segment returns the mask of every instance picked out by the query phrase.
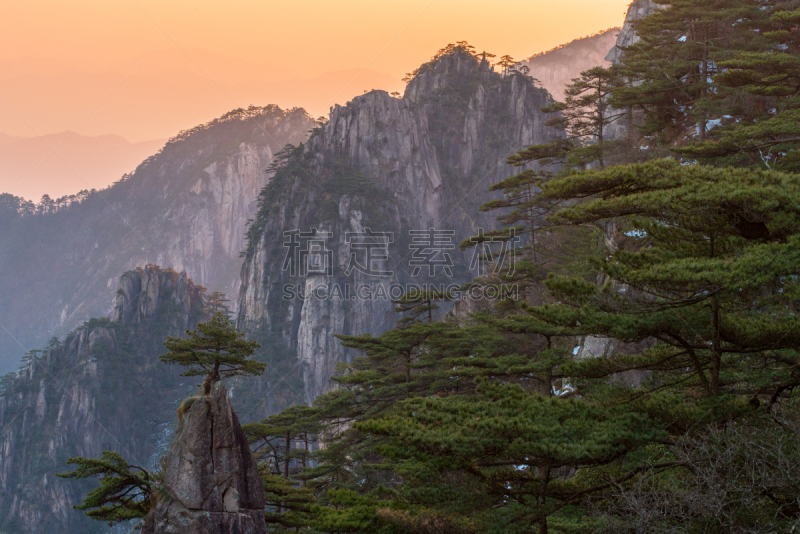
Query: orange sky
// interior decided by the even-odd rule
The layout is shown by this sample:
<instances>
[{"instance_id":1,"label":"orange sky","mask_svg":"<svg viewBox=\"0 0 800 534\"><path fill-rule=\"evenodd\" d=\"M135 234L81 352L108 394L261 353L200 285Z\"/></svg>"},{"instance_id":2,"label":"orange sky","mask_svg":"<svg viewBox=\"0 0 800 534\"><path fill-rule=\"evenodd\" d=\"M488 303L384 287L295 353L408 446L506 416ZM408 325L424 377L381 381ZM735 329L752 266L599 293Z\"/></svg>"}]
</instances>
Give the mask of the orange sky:
<instances>
[{"instance_id":1,"label":"orange sky","mask_svg":"<svg viewBox=\"0 0 800 534\"><path fill-rule=\"evenodd\" d=\"M582 36L620 24L630 0L289 0L279 2L247 0L27 0L23 2L3 2L0 24L0 134L29 137L71 131L87 136L117 134L132 142L164 139L233 108L274 103L284 107L300 106L317 115L326 114L331 103L343 103L366 89L402 90L401 76L417 67L448 43L466 39L478 49L522 58ZM26 187L15 192L35 199L41 188ZM0 191L11 191L16 187L0 174Z\"/></svg>"}]
</instances>

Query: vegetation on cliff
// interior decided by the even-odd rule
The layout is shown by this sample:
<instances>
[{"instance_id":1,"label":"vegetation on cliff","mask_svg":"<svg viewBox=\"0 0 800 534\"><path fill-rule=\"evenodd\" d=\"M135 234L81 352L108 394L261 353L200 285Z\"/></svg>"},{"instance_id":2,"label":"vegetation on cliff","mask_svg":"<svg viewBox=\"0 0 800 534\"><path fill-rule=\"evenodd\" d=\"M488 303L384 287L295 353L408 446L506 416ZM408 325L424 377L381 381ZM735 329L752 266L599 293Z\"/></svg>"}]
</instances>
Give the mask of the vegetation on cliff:
<instances>
[{"instance_id":1,"label":"vegetation on cliff","mask_svg":"<svg viewBox=\"0 0 800 534\"><path fill-rule=\"evenodd\" d=\"M265 364L251 359L254 352L260 346L257 342L245 339L244 334L238 332L229 318L221 312L217 312L208 322L199 324L196 331L186 331L187 337L183 338L169 337L164 344L168 351L160 357L161 361L168 364L178 364L188 368L183 376L206 376L209 380L214 381L235 376L260 375L265 371Z\"/></svg>"},{"instance_id":2,"label":"vegetation on cliff","mask_svg":"<svg viewBox=\"0 0 800 534\"><path fill-rule=\"evenodd\" d=\"M662 10L634 24L641 40L623 51L617 66L587 70L567 88L565 101L544 107L565 137L519 150L506 161L518 173L490 185L501 197L480 205L481 212L496 214L500 229L464 240L461 248L488 247L480 258L494 269L469 284L515 283L522 291L469 316L457 310L439 322L432 313L438 299L428 292L394 301L407 317L383 335L339 335L342 345L360 355L340 365L328 393L244 427L264 482L266 523L273 532L418 534L551 533L787 533L800 529L800 409L795 392L800 384L800 180L797 173L796 35L800 27L800 7L795 1L664 0ZM381 197L378 181L339 161L320 171L317 159L332 155L288 147L278 159L248 233L247 261L254 260L259 244L304 207L305 221L332 222L343 197ZM411 75L409 97L440 135L434 147L445 154L460 142L454 130L481 76L491 78L486 88L530 81L507 55L500 59L501 75L490 70L486 56L461 41L444 49ZM258 343L245 341L222 312L187 339L169 339L163 361L189 366L188 374L207 374L208 380L261 373L266 365L253 359ZM81 506L96 518L114 521L144 515L160 497L153 480L111 452L98 461L77 457L74 478L101 476L101 485ZM287 332L275 321L257 334L275 345L270 360L292 371ZM443 68L466 63L461 85L420 95L414 92ZM508 264L499 265L506 245L521 236ZM487 144L507 139L501 133L481 140Z\"/></svg>"},{"instance_id":3,"label":"vegetation on cliff","mask_svg":"<svg viewBox=\"0 0 800 534\"><path fill-rule=\"evenodd\" d=\"M178 364L187 368L183 376L206 376L198 394L185 400L177 410L179 418L188 412L195 402L211 395L214 384L223 378L258 375L264 372L265 364L252 360L251 356L260 345L245 338L222 311L218 311L208 322L198 324L197 329L186 331L186 337L168 337L164 344L168 352L160 356L161 361L168 364ZM80 480L90 478L99 478L100 486L88 493L81 504L74 506L90 517L112 524L145 517L166 495L163 482L164 476L160 471L151 472L144 468L131 465L118 452L105 450L100 458L73 457L66 462L78 466L75 471L56 475L62 478ZM224 301L224 295L216 294L214 301Z\"/></svg>"},{"instance_id":4,"label":"vegetation on cliff","mask_svg":"<svg viewBox=\"0 0 800 534\"><path fill-rule=\"evenodd\" d=\"M272 452L263 456L264 472L272 486L268 520L274 531L419 533L788 532L800 527L800 494L795 466L800 459L800 410L797 405L800 266L800 179L790 171L796 154L793 129L794 93L791 69L797 55L792 41L800 16L794 3L678 0L635 25L642 41L626 50L615 68L587 71L566 90L567 101L550 107L571 138L529 148L508 159L511 165L540 164L496 185L506 198L485 204L483 210L498 211L505 232L512 228L526 236L514 266L473 282L482 285L494 278L528 284L524 299L500 304L466 319L412 323L378 336L342 336L343 344L362 352L333 379L337 389L316 399L312 407L295 408L249 428L252 441ZM625 122L626 135L608 140L601 130L613 120ZM553 245L555 235L582 251L577 256ZM461 245L476 246L488 241L483 233ZM313 455L303 443L310 439L320 445Z\"/></svg>"}]
</instances>

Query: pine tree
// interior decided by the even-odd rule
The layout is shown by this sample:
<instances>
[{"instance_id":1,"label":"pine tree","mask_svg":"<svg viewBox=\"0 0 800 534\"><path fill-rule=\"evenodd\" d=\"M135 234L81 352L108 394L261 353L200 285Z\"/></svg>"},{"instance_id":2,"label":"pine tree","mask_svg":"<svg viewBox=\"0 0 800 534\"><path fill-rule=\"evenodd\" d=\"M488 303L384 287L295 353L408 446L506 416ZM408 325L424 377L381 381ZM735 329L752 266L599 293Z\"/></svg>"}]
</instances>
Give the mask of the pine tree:
<instances>
[{"instance_id":1,"label":"pine tree","mask_svg":"<svg viewBox=\"0 0 800 534\"><path fill-rule=\"evenodd\" d=\"M315 412L312 408L305 406L293 406L258 423L251 423L243 427L253 448L254 455L259 461L259 468L265 487L268 509L266 516L267 523L277 531L295 529L309 524L314 518L313 506L315 502L313 486L308 486L305 480L299 477L304 469L311 466L313 453L311 448L318 439L319 427Z\"/></svg>"},{"instance_id":2,"label":"pine tree","mask_svg":"<svg viewBox=\"0 0 800 534\"><path fill-rule=\"evenodd\" d=\"M429 324L433 322L433 311L440 308L436 302L448 302L452 300L452 295L446 291L441 291L434 289L413 289L411 290L398 299L392 301L395 306L394 311L403 314L403 317L397 321L398 325L403 326L426 320Z\"/></svg>"},{"instance_id":3,"label":"pine tree","mask_svg":"<svg viewBox=\"0 0 800 534\"><path fill-rule=\"evenodd\" d=\"M795 171L800 167L800 158L797 154L797 148L800 144L800 130L797 125L800 117L800 99L796 96L800 86L800 38L797 31L800 27L800 10L788 11L780 10L782 6L766 7L770 15L769 19L761 22L758 29L762 40L760 49L742 51L719 64L721 71L714 80L724 91L742 93L750 111L748 116L742 117L728 110L718 129L715 138L682 147L678 152L682 155L714 163L757 166Z\"/></svg>"},{"instance_id":4,"label":"pine tree","mask_svg":"<svg viewBox=\"0 0 800 534\"><path fill-rule=\"evenodd\" d=\"M564 209L554 216L569 224L586 224L616 218L623 230L622 247L596 263L609 282L602 287L576 278L552 277L547 285L561 302L530 311L537 320L574 329L575 334L604 336L635 343L652 338L659 342L639 355L582 362L594 377L607 376L629 369L649 370L664 374L665 383L690 384L710 396L746 391L749 396L779 395L794 383L792 350L800 336L800 325L794 313L797 286L800 209L800 183L790 174L681 165L675 161L661 160L650 163L612 168L558 179L545 185L542 195L552 199L594 198Z\"/></svg>"},{"instance_id":5,"label":"pine tree","mask_svg":"<svg viewBox=\"0 0 800 534\"><path fill-rule=\"evenodd\" d=\"M494 230L484 231L463 241L459 246L462 250L477 248L476 252L486 268L491 267L492 271L473 283L498 282L516 284L519 295L542 302L546 291L542 284L550 272L568 272L573 274L588 271L588 257L597 250L600 241L598 232L585 228L568 228L549 222L548 217L561 207L562 201L544 198L539 194L543 185L555 178L552 171L526 169L491 186L489 191L501 191L504 198L485 202L479 209L484 212L499 212L497 219L501 226ZM508 163L523 168L549 148L540 145L528 148L509 158ZM495 309L515 307L514 303L495 303Z\"/></svg>"},{"instance_id":6,"label":"pine tree","mask_svg":"<svg viewBox=\"0 0 800 534\"><path fill-rule=\"evenodd\" d=\"M611 104L618 109L634 109L642 113L636 125L638 132L646 138L646 143L652 151L653 145L672 148L694 141L705 142L709 137L710 128L725 115L732 119L749 120L758 107L746 99L741 91L729 91L713 81L720 72L720 65L742 51L763 49L764 38L758 30L763 24L769 5L747 0L656 0L664 8L633 24L640 41L624 50L620 72L628 83L616 89Z\"/></svg>"},{"instance_id":7,"label":"pine tree","mask_svg":"<svg viewBox=\"0 0 800 534\"><path fill-rule=\"evenodd\" d=\"M391 331L377 338L369 336L342 337L343 345L362 350L366 355L355 359L335 380L339 388L315 400L316 416L320 422L325 445L315 456L320 466L307 470L303 478L313 480L318 490L317 501L320 505L313 526L323 531L338 531L343 524L350 525L354 531L403 524L460 524L460 519L444 508L420 509L403 505L397 497L431 488L424 484L416 485L387 452L393 438L390 434L382 434L365 425L405 413L407 401L420 398L455 397L473 399L484 381L513 383L530 394L549 397L564 393L563 378L556 370L568 353L564 346L543 336L536 338L512 333L513 324L503 331L488 317L474 326L464 328L450 323L417 323ZM451 495L459 494L459 487L441 489ZM450 477L447 482L452 485L456 479ZM451 459L443 457L444 466Z\"/></svg>"},{"instance_id":8,"label":"pine tree","mask_svg":"<svg viewBox=\"0 0 800 534\"><path fill-rule=\"evenodd\" d=\"M204 304L211 314L221 313L226 316L230 316L230 308L227 303L230 301L223 292L214 291L208 295L203 295Z\"/></svg>"},{"instance_id":9,"label":"pine tree","mask_svg":"<svg viewBox=\"0 0 800 534\"><path fill-rule=\"evenodd\" d=\"M170 364L178 364L188 367L183 376L196 376L205 375L212 382L228 377L235 376L260 375L265 369L265 364L249 359L260 346L257 342L245 339L244 334L238 332L230 319L221 312L217 312L209 322L200 324L196 331L187 331L188 338L184 339L171 337L164 343L169 352L160 356L161 361Z\"/></svg>"},{"instance_id":10,"label":"pine tree","mask_svg":"<svg viewBox=\"0 0 800 534\"><path fill-rule=\"evenodd\" d=\"M622 80L618 67L595 67L582 73L565 87L565 99L541 110L547 113L559 113L547 123L563 130L567 133L566 139L572 143L566 161L571 167L585 166L595 162L601 167L605 167L608 136L607 131L610 125L627 115L627 111L610 108L609 99L612 91L622 86Z\"/></svg>"},{"instance_id":11,"label":"pine tree","mask_svg":"<svg viewBox=\"0 0 800 534\"><path fill-rule=\"evenodd\" d=\"M154 475L142 468L130 464L116 452L103 451L101 459L77 458L69 458L66 463L79 466L73 472L55 475L61 478L74 479L99 478L100 486L88 493L81 504L74 506L75 510L80 510L93 519L104 521L110 525L132 519L143 518L154 506L156 498L156 491L159 486L160 475Z\"/></svg>"},{"instance_id":12,"label":"pine tree","mask_svg":"<svg viewBox=\"0 0 800 534\"><path fill-rule=\"evenodd\" d=\"M562 166L562 173L597 165L605 167L610 149L620 143L607 137L607 127L628 114L610 107L609 102L612 91L622 85L622 79L618 69L597 67L583 72L565 88L565 100L541 109L545 112L557 115L547 123L565 130L565 137L521 150L507 159L508 164L525 170L490 187L490 191L503 191L504 198L487 202L480 207L481 211L500 211L498 218L501 228L470 237L459 244L462 250L474 247L486 248L486 244L512 240L519 236L528 235L526 245L515 248L513 254L522 256L515 262L512 276L503 276L503 280L520 284L524 293L546 277L547 271L562 262L554 261L554 251L558 250L561 257L570 256L561 245L574 239L585 240L585 235L566 236L554 225L547 222L547 216L560 205L538 197L541 187L555 176L554 172L544 168ZM607 234L613 234L613 226L605 225ZM550 265L543 269L541 263ZM544 230L537 238L537 231Z\"/></svg>"},{"instance_id":13,"label":"pine tree","mask_svg":"<svg viewBox=\"0 0 800 534\"><path fill-rule=\"evenodd\" d=\"M401 414L357 423L356 428L391 439L381 448L404 481L397 489L399 500L413 503L408 509L414 514L444 517L457 524L459 532L526 533L534 531L545 534L552 528L558 532L586 532L588 525L569 508L587 495L622 483L645 470L659 470L674 466L675 462L626 468L615 461L639 448L666 437L666 433L640 414L632 413L625 407L607 408L577 399L565 400L529 393L517 385L486 384L480 387L477 395L414 399L401 403ZM580 470L581 476L567 478L576 470Z\"/></svg>"},{"instance_id":14,"label":"pine tree","mask_svg":"<svg viewBox=\"0 0 800 534\"><path fill-rule=\"evenodd\" d=\"M506 75L508 73L516 66L518 62L513 59L510 55L503 55L500 59L496 64L500 69L502 74Z\"/></svg>"}]
</instances>

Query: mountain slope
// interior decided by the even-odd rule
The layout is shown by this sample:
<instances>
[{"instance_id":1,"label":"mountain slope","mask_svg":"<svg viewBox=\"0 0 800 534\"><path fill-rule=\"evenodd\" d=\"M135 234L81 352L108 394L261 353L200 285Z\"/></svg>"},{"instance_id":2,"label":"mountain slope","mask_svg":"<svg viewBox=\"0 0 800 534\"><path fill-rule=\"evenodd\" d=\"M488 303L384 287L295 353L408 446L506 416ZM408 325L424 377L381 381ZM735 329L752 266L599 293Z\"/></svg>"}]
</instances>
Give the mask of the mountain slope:
<instances>
[{"instance_id":1,"label":"mountain slope","mask_svg":"<svg viewBox=\"0 0 800 534\"><path fill-rule=\"evenodd\" d=\"M564 87L574 78L578 77L581 72L597 66L608 66L611 62L605 58L616 42L621 28L612 28L594 35L575 40L549 51L537 54L521 62L530 69L530 75L539 80L544 88L548 90L555 100L562 100Z\"/></svg>"},{"instance_id":2,"label":"mountain slope","mask_svg":"<svg viewBox=\"0 0 800 534\"><path fill-rule=\"evenodd\" d=\"M477 208L490 197L487 187L518 170L505 165L505 158L516 150L560 135L549 127L539 109L551 102L547 92L534 86L531 80L518 73L502 77L488 62L456 46L420 68L400 99L379 90L354 99L346 107L335 106L329 121L304 146L289 155L262 197L261 208L251 229L240 294L239 324L274 348L286 364L287 373L301 373L302 391L294 390L295 402L309 402L326 391L337 364L353 356L334 337L338 334L379 334L392 327L397 318L390 301L378 295L390 293L396 284L466 282L477 273L469 271L469 255L454 250L456 244L478 231L478 227L493 228L494 218L482 215ZM287 267L287 237L296 231L309 232L315 229L332 234L324 242L331 265L327 272L293 271ZM433 256L418 247L409 231L433 229L453 232L439 239L454 246L436 257L443 261L450 255L451 274L423 269L416 275L414 261ZM351 247L367 231L383 232L383 259L373 258L368 269L352 266L354 258L364 267L369 263L362 247ZM301 298L299 294L314 295L326 288L356 288L366 286L376 296L332 295L328 298ZM264 389L272 391L281 375L265 377Z\"/></svg>"},{"instance_id":3,"label":"mountain slope","mask_svg":"<svg viewBox=\"0 0 800 534\"><path fill-rule=\"evenodd\" d=\"M58 479L53 474L68 472L67 457L100 457L103 450L117 450L132 463L153 470L172 436L175 406L194 388L196 380L180 376L180 370L163 364L156 357L163 352L163 342L168 335L179 336L207 318L201 291L184 273L149 266L123 274L118 283L113 320L93 320L73 331L58 344L31 360L17 378L0 392L0 532L18 534L107 532L106 525L87 518L72 508L97 484L94 480L78 481Z\"/></svg>"},{"instance_id":4,"label":"mountain slope","mask_svg":"<svg viewBox=\"0 0 800 534\"><path fill-rule=\"evenodd\" d=\"M275 155L285 144L302 142L316 124L302 109L286 111L271 106L234 111L205 125L184 132L169 141L160 152L144 161L134 172L107 189L87 195L79 203L33 215L19 215L12 206L0 205L0 309L0 371L10 370L26 350L39 347L54 334L60 336L91 317L109 316L114 281L119 273L150 262L193 273L196 283L233 295L237 294L246 220L254 214L257 195L269 178L265 172Z\"/></svg>"}]
</instances>

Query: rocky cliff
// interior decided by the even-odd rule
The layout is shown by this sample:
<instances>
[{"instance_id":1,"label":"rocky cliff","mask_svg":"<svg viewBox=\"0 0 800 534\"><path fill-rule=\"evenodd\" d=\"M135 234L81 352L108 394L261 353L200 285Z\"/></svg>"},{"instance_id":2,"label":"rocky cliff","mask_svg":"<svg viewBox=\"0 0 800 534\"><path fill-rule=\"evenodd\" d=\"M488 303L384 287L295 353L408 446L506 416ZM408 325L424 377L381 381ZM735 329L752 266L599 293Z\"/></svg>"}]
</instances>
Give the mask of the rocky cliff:
<instances>
[{"instance_id":1,"label":"rocky cliff","mask_svg":"<svg viewBox=\"0 0 800 534\"><path fill-rule=\"evenodd\" d=\"M67 458L76 456L99 457L103 450L116 450L133 463L152 467L163 452L165 439L169 437L176 405L195 385L158 360L166 335L179 336L206 319L201 290L185 274L152 266L125 273L119 281L112 320L90 320L28 362L12 382L5 378L0 396L0 533L96 533L107 530L104 525L90 520L71 508L97 483L57 479L54 474L68 471Z\"/></svg>"},{"instance_id":2,"label":"rocky cliff","mask_svg":"<svg viewBox=\"0 0 800 534\"><path fill-rule=\"evenodd\" d=\"M273 106L235 110L207 124L186 131L167 142L162 151L144 161L135 172L105 190L81 194L70 206L46 206L34 214L21 214L0 202L0 327L0 373L15 368L20 358L28 349L39 347L54 334L63 335L89 318L110 316L114 283L119 273L150 262L192 273L197 284L237 296L246 221L253 216L259 191L269 179L266 170L284 144L303 142L316 124L302 109L285 111Z\"/></svg>"},{"instance_id":3,"label":"rocky cliff","mask_svg":"<svg viewBox=\"0 0 800 534\"><path fill-rule=\"evenodd\" d=\"M619 32L615 45L608 53L605 58L609 62L616 63L624 52L624 48L634 44L639 40L633 26L635 22L644 18L654 13L661 8L662 4L658 4L651 0L634 0L629 7L626 16L622 29Z\"/></svg>"},{"instance_id":4,"label":"rocky cliff","mask_svg":"<svg viewBox=\"0 0 800 534\"><path fill-rule=\"evenodd\" d=\"M397 317L387 296L398 297L397 288L412 283L458 283L471 279L477 273L469 271L469 256L454 250L460 240L494 224L493 216L482 215L477 207L490 198L487 187L516 171L505 164L506 157L518 150L560 135L547 126L540 108L550 102L549 94L520 73L498 74L485 59L459 47L452 47L418 69L401 99L377 90L334 108L327 123L303 146L285 155L280 169L262 195L260 209L251 228L240 293L239 323L271 349L270 359L281 361L256 389L273 393L295 377L292 387L279 396L289 402L308 402L327 390L338 363L352 357L337 341L336 334L379 334L394 326Z\"/></svg>"},{"instance_id":5,"label":"rocky cliff","mask_svg":"<svg viewBox=\"0 0 800 534\"><path fill-rule=\"evenodd\" d=\"M612 28L594 35L575 40L548 51L530 57L521 63L530 69L530 75L539 81L543 87L549 91L555 100L563 101L563 92L566 85L579 76L581 72L597 66L607 66L611 63L607 58L610 49L615 46L621 28Z\"/></svg>"},{"instance_id":6,"label":"rocky cliff","mask_svg":"<svg viewBox=\"0 0 800 534\"><path fill-rule=\"evenodd\" d=\"M256 461L251 453L247 439L229 400L227 391L222 382L216 382L196 399L180 421L175 438L163 460L164 471L163 496L144 521L141 534L267 534L264 511L266 505L264 489Z\"/></svg>"}]
</instances>

